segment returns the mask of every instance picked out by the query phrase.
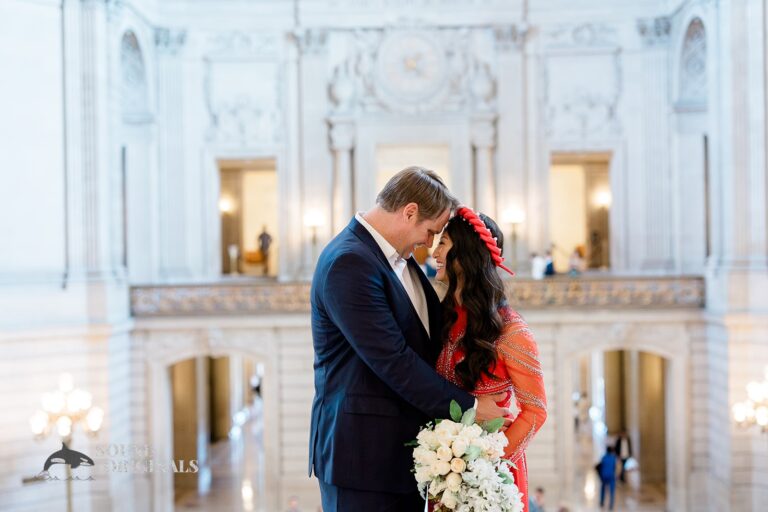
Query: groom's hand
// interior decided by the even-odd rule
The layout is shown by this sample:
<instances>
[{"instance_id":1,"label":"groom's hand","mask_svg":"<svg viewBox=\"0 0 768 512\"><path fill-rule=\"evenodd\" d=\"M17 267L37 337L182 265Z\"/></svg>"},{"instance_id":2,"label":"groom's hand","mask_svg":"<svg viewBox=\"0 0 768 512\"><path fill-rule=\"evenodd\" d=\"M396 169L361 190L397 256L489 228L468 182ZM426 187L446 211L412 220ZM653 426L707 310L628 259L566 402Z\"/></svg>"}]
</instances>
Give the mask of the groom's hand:
<instances>
[{"instance_id":1,"label":"groom's hand","mask_svg":"<svg viewBox=\"0 0 768 512\"><path fill-rule=\"evenodd\" d=\"M509 408L499 407L491 396L483 396L477 397L478 403L476 413L476 419L480 422L492 420L496 418L503 417L505 418L504 426L501 430L505 430L512 422L518 413L517 406L513 410Z\"/></svg>"}]
</instances>

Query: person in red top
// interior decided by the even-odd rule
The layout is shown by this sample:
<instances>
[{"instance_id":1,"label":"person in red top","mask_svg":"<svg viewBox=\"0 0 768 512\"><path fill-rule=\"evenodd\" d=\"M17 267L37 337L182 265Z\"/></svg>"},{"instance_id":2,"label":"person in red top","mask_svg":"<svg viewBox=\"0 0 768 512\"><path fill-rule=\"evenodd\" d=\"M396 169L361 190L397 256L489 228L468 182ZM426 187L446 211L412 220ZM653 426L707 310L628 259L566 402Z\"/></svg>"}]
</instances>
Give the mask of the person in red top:
<instances>
[{"instance_id":1,"label":"person in red top","mask_svg":"<svg viewBox=\"0 0 768 512\"><path fill-rule=\"evenodd\" d=\"M500 406L518 405L519 413L505 433L508 441L504 456L514 463L513 473L517 486L523 494L523 503L527 512L529 499L527 482L526 447L547 418L545 390L537 346L532 332L522 317L507 304L502 281L496 268L513 273L502 264L503 235L493 220L466 207L461 207L445 228L434 254L437 265L436 279L448 285L448 291L442 303L444 319L443 334L443 347L437 362L437 371L448 380L476 396L491 395Z\"/></svg>"}]
</instances>

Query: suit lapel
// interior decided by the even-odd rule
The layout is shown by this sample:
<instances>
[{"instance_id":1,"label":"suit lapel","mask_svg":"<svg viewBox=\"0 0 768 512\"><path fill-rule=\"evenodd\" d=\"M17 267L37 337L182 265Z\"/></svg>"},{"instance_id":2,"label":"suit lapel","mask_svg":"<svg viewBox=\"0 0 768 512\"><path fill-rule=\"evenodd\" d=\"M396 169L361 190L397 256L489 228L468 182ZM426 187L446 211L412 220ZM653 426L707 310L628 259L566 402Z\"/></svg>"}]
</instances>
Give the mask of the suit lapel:
<instances>
[{"instance_id":1,"label":"suit lapel","mask_svg":"<svg viewBox=\"0 0 768 512\"><path fill-rule=\"evenodd\" d=\"M439 300L434 289L429 281L422 271L415 259L411 256L408 260L408 266L412 268L417 276L425 297L426 301L428 316L429 333L425 330L414 307L414 314L418 320L425 337L434 341L436 333L439 329Z\"/></svg>"},{"instance_id":2,"label":"suit lapel","mask_svg":"<svg viewBox=\"0 0 768 512\"><path fill-rule=\"evenodd\" d=\"M412 321L416 323L425 340L434 339L435 333L439 326L435 327L435 323L439 320L439 301L431 285L412 256L407 261L407 267L404 271L411 267L415 269L424 292L428 308L430 333L428 334L422 322L401 281L398 277L376 241L367 229L353 217L348 227L371 251L387 269L391 278L396 282L395 288L399 289L399 301L407 305L410 309Z\"/></svg>"},{"instance_id":3,"label":"suit lapel","mask_svg":"<svg viewBox=\"0 0 768 512\"><path fill-rule=\"evenodd\" d=\"M432 285L419 267L417 272L426 300L429 319L429 337L433 343L439 343L441 339L441 312L440 301ZM418 266L414 259L413 266Z\"/></svg>"}]
</instances>

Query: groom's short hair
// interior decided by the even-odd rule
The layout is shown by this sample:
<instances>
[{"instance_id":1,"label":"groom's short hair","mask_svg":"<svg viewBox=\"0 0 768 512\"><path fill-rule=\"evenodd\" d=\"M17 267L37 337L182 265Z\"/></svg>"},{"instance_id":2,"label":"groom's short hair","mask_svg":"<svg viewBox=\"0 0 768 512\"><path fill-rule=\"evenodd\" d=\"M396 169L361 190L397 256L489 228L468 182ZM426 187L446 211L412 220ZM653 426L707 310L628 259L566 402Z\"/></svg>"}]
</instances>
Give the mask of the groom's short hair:
<instances>
[{"instance_id":1,"label":"groom's short hair","mask_svg":"<svg viewBox=\"0 0 768 512\"><path fill-rule=\"evenodd\" d=\"M438 217L446 210L455 210L458 206L458 201L450 192L442 180L436 172L428 169L416 166L404 168L389 180L377 196L376 203L387 212L394 212L410 203L416 203L419 207L419 219L433 219Z\"/></svg>"}]
</instances>

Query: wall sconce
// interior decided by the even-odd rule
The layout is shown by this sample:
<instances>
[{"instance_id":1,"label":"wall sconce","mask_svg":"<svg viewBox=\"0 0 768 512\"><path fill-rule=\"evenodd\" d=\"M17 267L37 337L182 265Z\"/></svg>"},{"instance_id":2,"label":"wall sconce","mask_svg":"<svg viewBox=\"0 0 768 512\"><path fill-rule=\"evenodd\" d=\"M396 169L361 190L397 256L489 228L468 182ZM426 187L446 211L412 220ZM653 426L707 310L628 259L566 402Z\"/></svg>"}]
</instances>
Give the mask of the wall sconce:
<instances>
[{"instance_id":1,"label":"wall sconce","mask_svg":"<svg viewBox=\"0 0 768 512\"><path fill-rule=\"evenodd\" d=\"M319 209L315 208L311 208L306 211L304 217L304 227L311 229L312 259L313 263L317 259L318 229L325 225L325 217Z\"/></svg>"},{"instance_id":2,"label":"wall sconce","mask_svg":"<svg viewBox=\"0 0 768 512\"><path fill-rule=\"evenodd\" d=\"M602 189L604 190L599 190L594 194L593 201L594 205L599 208L603 208L607 209L611 206L612 200L612 196L609 190Z\"/></svg>"},{"instance_id":3,"label":"wall sconce","mask_svg":"<svg viewBox=\"0 0 768 512\"><path fill-rule=\"evenodd\" d=\"M222 214L229 214L233 213L235 209L235 205L233 200L230 197L224 196L219 199L219 209Z\"/></svg>"},{"instance_id":4,"label":"wall sconce","mask_svg":"<svg viewBox=\"0 0 768 512\"><path fill-rule=\"evenodd\" d=\"M504 210L501 215L501 220L502 224L509 225L511 226L511 253L510 258L511 264L510 266L513 271L517 272L517 226L523 223L526 217L525 213L522 209L515 207L511 207Z\"/></svg>"},{"instance_id":5,"label":"wall sconce","mask_svg":"<svg viewBox=\"0 0 768 512\"><path fill-rule=\"evenodd\" d=\"M748 399L733 405L732 410L733 418L740 427L747 428L757 425L761 428L762 432L768 432L768 367L766 367L764 380L761 382L752 381L746 387Z\"/></svg>"}]
</instances>

